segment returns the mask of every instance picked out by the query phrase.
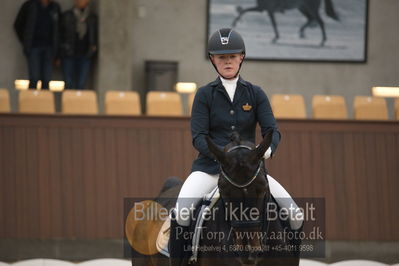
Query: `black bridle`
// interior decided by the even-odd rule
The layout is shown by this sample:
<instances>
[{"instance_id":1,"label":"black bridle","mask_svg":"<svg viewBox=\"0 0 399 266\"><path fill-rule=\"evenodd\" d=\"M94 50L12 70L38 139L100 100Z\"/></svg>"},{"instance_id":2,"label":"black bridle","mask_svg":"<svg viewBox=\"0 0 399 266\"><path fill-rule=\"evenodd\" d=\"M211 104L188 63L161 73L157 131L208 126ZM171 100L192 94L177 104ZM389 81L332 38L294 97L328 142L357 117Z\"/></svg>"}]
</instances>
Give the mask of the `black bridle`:
<instances>
[{"instance_id":1,"label":"black bridle","mask_svg":"<svg viewBox=\"0 0 399 266\"><path fill-rule=\"evenodd\" d=\"M222 177L224 177L229 183L238 188L243 188L249 186L256 178L258 176L263 165L263 161L261 160L255 173L248 181L242 184L240 184L231 179L225 172L223 169L222 165L220 165L221 173ZM227 153L235 150L240 148L244 148L250 150L254 150L250 147L245 145L239 145L234 147L233 147L228 150Z\"/></svg>"},{"instance_id":2,"label":"black bridle","mask_svg":"<svg viewBox=\"0 0 399 266\"><path fill-rule=\"evenodd\" d=\"M264 218L265 205L269 202L271 198L271 194L269 192L269 195L262 207L261 214L258 220L254 221L231 221L231 226L234 227L240 227L238 228L260 226L264 229L265 225L263 222L265 217ZM242 184L237 183L228 176L223 169L222 165L220 165L221 171L221 176L226 179L229 183L238 188L244 188L250 185L258 176L263 166L263 160L260 160L259 164L255 173L249 180ZM246 145L238 145L233 147L226 151L226 153L242 148L250 150L254 150L252 148ZM266 231L267 233L269 228L269 224L267 221L266 227Z\"/></svg>"}]
</instances>

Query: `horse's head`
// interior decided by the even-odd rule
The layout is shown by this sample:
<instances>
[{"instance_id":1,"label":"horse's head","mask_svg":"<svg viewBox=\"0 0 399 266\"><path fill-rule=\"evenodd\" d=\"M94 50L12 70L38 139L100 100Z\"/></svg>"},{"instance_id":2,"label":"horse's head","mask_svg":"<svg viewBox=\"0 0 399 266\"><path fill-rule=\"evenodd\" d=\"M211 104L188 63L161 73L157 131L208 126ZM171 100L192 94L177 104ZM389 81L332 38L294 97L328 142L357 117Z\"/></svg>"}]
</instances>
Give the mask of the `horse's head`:
<instances>
[{"instance_id":1,"label":"horse's head","mask_svg":"<svg viewBox=\"0 0 399 266\"><path fill-rule=\"evenodd\" d=\"M241 250L247 251L240 254L247 254L239 257L243 264L256 264L256 254L261 250L262 230L262 226L265 221L264 213L265 199L269 199L270 193L267 179L263 164L263 156L270 145L272 140L272 132L268 132L261 143L256 147L253 143L241 140L238 133L232 133L231 142L222 149L215 145L210 138L206 138L210 152L214 155L221 165L221 172L218 184L221 196L224 202L226 211L225 215L231 224L234 234L234 244Z\"/></svg>"}]
</instances>

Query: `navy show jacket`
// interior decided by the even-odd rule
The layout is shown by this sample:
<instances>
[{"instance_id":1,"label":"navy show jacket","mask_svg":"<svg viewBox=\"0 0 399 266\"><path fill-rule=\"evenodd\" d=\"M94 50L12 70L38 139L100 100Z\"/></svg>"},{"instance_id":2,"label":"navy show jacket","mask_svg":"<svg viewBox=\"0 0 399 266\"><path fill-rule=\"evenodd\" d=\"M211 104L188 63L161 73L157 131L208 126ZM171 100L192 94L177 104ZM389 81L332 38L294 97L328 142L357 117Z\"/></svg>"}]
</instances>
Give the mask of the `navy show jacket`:
<instances>
[{"instance_id":1,"label":"navy show jacket","mask_svg":"<svg viewBox=\"0 0 399 266\"><path fill-rule=\"evenodd\" d=\"M193 161L192 168L192 172L197 171L201 171L210 174L218 174L220 171L219 163L213 159L204 136L210 136L214 143L222 147L229 143L231 134L235 131L239 133L242 140L246 140L255 143L256 124L259 122L261 128L262 138L269 129L273 130L273 135L271 147L272 154L274 154L280 140L280 134L268 99L264 91L258 86L253 85L239 77L233 101L232 103L219 77L218 79L200 88L199 88L195 96L192 108L191 123L192 139L193 145L199 152L198 157Z\"/></svg>"}]
</instances>

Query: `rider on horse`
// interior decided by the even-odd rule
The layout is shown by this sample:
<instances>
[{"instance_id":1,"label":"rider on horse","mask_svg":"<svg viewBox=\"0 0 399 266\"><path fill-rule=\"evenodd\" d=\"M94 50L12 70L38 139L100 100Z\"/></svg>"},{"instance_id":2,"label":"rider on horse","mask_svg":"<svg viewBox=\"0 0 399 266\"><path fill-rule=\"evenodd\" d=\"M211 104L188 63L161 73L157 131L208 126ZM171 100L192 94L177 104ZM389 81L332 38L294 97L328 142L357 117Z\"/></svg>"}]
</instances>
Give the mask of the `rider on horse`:
<instances>
[{"instance_id":1,"label":"rider on horse","mask_svg":"<svg viewBox=\"0 0 399 266\"><path fill-rule=\"evenodd\" d=\"M223 147L230 142L230 137L233 132L238 132L241 138L255 143L255 130L258 122L260 126L263 137L269 130L273 131L271 147L264 154L265 159L274 155L280 140L280 134L269 102L265 93L261 88L242 79L239 75L240 68L245 56L245 44L240 34L231 29L221 29L212 34L208 43L208 55L218 74L217 79L209 84L198 89L194 101L192 109L191 126L193 146L199 151L198 157L194 160L191 173L183 184L177 200L175 211L172 215L170 235L170 244L169 249L171 261L171 265L181 265L184 252L185 239L177 236L177 232L182 235L189 230L190 220L191 215L183 214L178 211L183 209L188 210L197 205L204 195L212 191L217 185L220 172L220 164L210 152L205 137L209 136L216 145ZM268 176L268 180L271 193L280 207L288 208L297 206L286 190L272 177ZM290 213L289 222L292 230L297 230L302 226L303 220L297 218L300 211L297 207L297 213Z\"/></svg>"}]
</instances>

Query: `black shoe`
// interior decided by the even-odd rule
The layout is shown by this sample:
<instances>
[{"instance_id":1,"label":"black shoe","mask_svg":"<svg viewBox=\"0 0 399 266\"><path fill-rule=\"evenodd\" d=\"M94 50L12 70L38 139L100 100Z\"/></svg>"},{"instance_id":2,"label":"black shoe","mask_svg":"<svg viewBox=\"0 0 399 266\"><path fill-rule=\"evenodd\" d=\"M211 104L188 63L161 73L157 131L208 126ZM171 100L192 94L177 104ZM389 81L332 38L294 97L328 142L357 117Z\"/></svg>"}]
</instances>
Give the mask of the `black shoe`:
<instances>
[{"instance_id":1,"label":"black shoe","mask_svg":"<svg viewBox=\"0 0 399 266\"><path fill-rule=\"evenodd\" d=\"M171 266L180 266L186 264L189 252L184 249L187 249L187 243L189 243L188 234L189 226L182 226L177 223L175 219L172 219L170 228L169 251L170 257L169 261Z\"/></svg>"}]
</instances>

